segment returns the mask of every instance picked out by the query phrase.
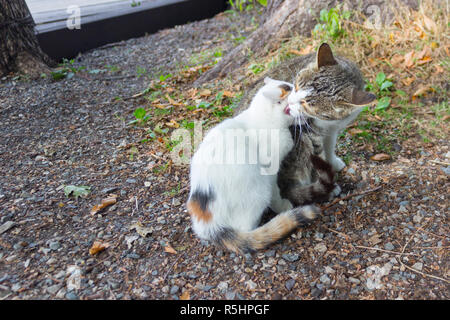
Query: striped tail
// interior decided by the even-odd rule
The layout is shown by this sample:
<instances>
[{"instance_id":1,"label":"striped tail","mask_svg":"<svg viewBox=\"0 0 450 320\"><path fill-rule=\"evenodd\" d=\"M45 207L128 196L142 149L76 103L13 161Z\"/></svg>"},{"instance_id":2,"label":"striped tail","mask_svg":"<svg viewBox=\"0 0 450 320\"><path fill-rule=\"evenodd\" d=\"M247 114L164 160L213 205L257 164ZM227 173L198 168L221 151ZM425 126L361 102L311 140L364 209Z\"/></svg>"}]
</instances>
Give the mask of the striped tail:
<instances>
[{"instance_id":1,"label":"striped tail","mask_svg":"<svg viewBox=\"0 0 450 320\"><path fill-rule=\"evenodd\" d=\"M299 207L281 213L265 224L249 232L242 232L230 229L225 229L218 233L213 241L226 248L232 251L240 253L253 252L264 248L280 239L284 238L297 228L297 227L308 224L314 220L320 214L321 210L317 207L313 205L308 205L306 206Z\"/></svg>"}]
</instances>

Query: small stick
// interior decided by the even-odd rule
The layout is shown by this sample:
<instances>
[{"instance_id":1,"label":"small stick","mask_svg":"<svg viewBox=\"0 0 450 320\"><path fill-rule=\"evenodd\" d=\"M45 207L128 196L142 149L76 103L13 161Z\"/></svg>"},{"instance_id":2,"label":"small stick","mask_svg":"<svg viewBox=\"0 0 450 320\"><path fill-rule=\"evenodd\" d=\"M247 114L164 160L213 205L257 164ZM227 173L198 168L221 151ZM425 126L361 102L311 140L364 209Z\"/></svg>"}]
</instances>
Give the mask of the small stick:
<instances>
[{"instance_id":1,"label":"small stick","mask_svg":"<svg viewBox=\"0 0 450 320\"><path fill-rule=\"evenodd\" d=\"M353 197L357 196L364 195L375 192L381 189L383 187L379 186L377 187L372 189L366 190L362 192L354 193L346 196L342 198L338 198L333 201L332 203L321 208L323 212L324 211L328 209L336 204L341 201L346 200Z\"/></svg>"},{"instance_id":2,"label":"small stick","mask_svg":"<svg viewBox=\"0 0 450 320\"><path fill-rule=\"evenodd\" d=\"M450 166L450 163L438 161L436 160L430 160L430 162L443 165L448 166Z\"/></svg>"},{"instance_id":3,"label":"small stick","mask_svg":"<svg viewBox=\"0 0 450 320\"><path fill-rule=\"evenodd\" d=\"M430 274L424 273L413 268L407 265L400 261L401 264L408 269L421 275L425 277L430 277L439 280L449 283L450 283L450 281L444 278L443 278L436 276Z\"/></svg>"},{"instance_id":4,"label":"small stick","mask_svg":"<svg viewBox=\"0 0 450 320\"><path fill-rule=\"evenodd\" d=\"M166 281L166 279L169 274L173 268L176 263L180 260L180 258L184 256L184 254L180 254L179 256L172 264L169 268L165 275L164 276L163 281Z\"/></svg>"},{"instance_id":5,"label":"small stick","mask_svg":"<svg viewBox=\"0 0 450 320\"><path fill-rule=\"evenodd\" d=\"M380 251L382 252L395 254L400 255L409 255L420 256L420 255L412 253L405 253L394 251L381 249L381 248L372 247L360 246L359 245L354 247L360 248L374 250Z\"/></svg>"}]
</instances>

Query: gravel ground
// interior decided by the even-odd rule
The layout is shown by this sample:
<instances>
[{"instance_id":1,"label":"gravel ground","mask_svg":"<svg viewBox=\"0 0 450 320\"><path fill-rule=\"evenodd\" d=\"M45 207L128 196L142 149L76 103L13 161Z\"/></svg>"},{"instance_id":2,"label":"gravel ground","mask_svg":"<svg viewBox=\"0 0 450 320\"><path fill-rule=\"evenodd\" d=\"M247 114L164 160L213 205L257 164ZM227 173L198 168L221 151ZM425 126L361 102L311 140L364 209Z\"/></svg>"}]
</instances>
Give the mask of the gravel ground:
<instances>
[{"instance_id":1,"label":"gravel ground","mask_svg":"<svg viewBox=\"0 0 450 320\"><path fill-rule=\"evenodd\" d=\"M129 146L139 142L137 131L125 125L141 102L130 97L146 88L151 78L171 72L182 66L196 63L219 46L224 54L236 45L239 28L249 28L253 20L251 15L231 16L222 14L212 19L190 24L92 51L78 57L73 66L87 68L72 78L54 82L49 79L29 81L8 77L0 81L0 176L0 299L449 299L449 240L448 209L450 148L448 140L433 144L412 138L396 146L399 155L396 159L379 163L371 161L364 150L347 149L346 141L341 141L340 153L351 153L353 160L339 177L344 192L340 200L327 209L318 221L263 251L242 256L222 250L196 238L190 228L190 221L184 207L189 187L187 167L157 175L154 169L163 155L151 149L135 156ZM91 186L89 197L74 199L65 197L63 185ZM113 194L117 196L117 203L96 214L90 212L93 206ZM89 252L95 242L103 243L106 249L94 255Z\"/></svg>"}]
</instances>

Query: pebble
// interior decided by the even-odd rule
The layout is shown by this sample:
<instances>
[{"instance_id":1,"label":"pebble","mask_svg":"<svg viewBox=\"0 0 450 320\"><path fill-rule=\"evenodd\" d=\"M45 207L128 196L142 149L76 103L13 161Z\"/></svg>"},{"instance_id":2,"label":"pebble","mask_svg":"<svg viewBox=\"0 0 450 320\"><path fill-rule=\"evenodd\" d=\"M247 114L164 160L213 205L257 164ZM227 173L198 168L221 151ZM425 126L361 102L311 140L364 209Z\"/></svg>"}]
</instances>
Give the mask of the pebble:
<instances>
[{"instance_id":1,"label":"pebble","mask_svg":"<svg viewBox=\"0 0 450 320\"><path fill-rule=\"evenodd\" d=\"M141 256L138 254L134 253L130 253L126 255L127 258L134 259L140 259Z\"/></svg>"},{"instance_id":2,"label":"pebble","mask_svg":"<svg viewBox=\"0 0 450 320\"><path fill-rule=\"evenodd\" d=\"M316 298L317 298L321 295L323 291L322 290L317 288L313 288L311 291L311 295Z\"/></svg>"},{"instance_id":3,"label":"pebble","mask_svg":"<svg viewBox=\"0 0 450 320\"><path fill-rule=\"evenodd\" d=\"M60 284L56 284L51 286L50 286L46 288L46 290L49 294L54 295L61 289L61 285Z\"/></svg>"},{"instance_id":4,"label":"pebble","mask_svg":"<svg viewBox=\"0 0 450 320\"><path fill-rule=\"evenodd\" d=\"M50 249L55 251L59 249L61 246L59 242L57 241L52 241L51 243L50 241L49 247Z\"/></svg>"},{"instance_id":5,"label":"pebble","mask_svg":"<svg viewBox=\"0 0 450 320\"><path fill-rule=\"evenodd\" d=\"M170 289L170 293L171 295L175 294L179 291L179 287L176 285L172 286Z\"/></svg>"},{"instance_id":6,"label":"pebble","mask_svg":"<svg viewBox=\"0 0 450 320\"><path fill-rule=\"evenodd\" d=\"M314 245L314 250L321 253L325 253L327 250L327 248L325 244L324 243L321 243L317 244L315 247Z\"/></svg>"},{"instance_id":7,"label":"pebble","mask_svg":"<svg viewBox=\"0 0 450 320\"><path fill-rule=\"evenodd\" d=\"M132 178L128 179L127 178L126 183L133 184L134 184L138 181L135 179L130 179Z\"/></svg>"},{"instance_id":8,"label":"pebble","mask_svg":"<svg viewBox=\"0 0 450 320\"><path fill-rule=\"evenodd\" d=\"M267 251L263 254L267 257L274 257L275 255L275 250L269 250Z\"/></svg>"},{"instance_id":9,"label":"pebble","mask_svg":"<svg viewBox=\"0 0 450 320\"><path fill-rule=\"evenodd\" d=\"M286 289L290 291L294 286L296 281L294 280L296 279L292 279L292 278L288 280L287 280L285 284Z\"/></svg>"},{"instance_id":10,"label":"pebble","mask_svg":"<svg viewBox=\"0 0 450 320\"><path fill-rule=\"evenodd\" d=\"M349 282L356 284L360 284L361 281L359 279L352 277L350 277L348 278Z\"/></svg>"},{"instance_id":11,"label":"pebble","mask_svg":"<svg viewBox=\"0 0 450 320\"><path fill-rule=\"evenodd\" d=\"M298 260L299 260L299 255L297 254L284 254L283 253L282 258L290 262L294 262Z\"/></svg>"},{"instance_id":12,"label":"pebble","mask_svg":"<svg viewBox=\"0 0 450 320\"><path fill-rule=\"evenodd\" d=\"M225 298L228 300L235 300L236 294L234 291L227 291L225 295Z\"/></svg>"},{"instance_id":13,"label":"pebble","mask_svg":"<svg viewBox=\"0 0 450 320\"><path fill-rule=\"evenodd\" d=\"M421 271L423 267L423 263L419 262L415 263L413 266L412 264L412 268L416 270Z\"/></svg>"},{"instance_id":14,"label":"pebble","mask_svg":"<svg viewBox=\"0 0 450 320\"><path fill-rule=\"evenodd\" d=\"M331 279L325 274L320 277L320 281L326 285L330 284L331 283Z\"/></svg>"},{"instance_id":15,"label":"pebble","mask_svg":"<svg viewBox=\"0 0 450 320\"><path fill-rule=\"evenodd\" d=\"M79 298L77 294L72 291L70 291L66 293L65 297L70 300L78 300Z\"/></svg>"},{"instance_id":16,"label":"pebble","mask_svg":"<svg viewBox=\"0 0 450 320\"><path fill-rule=\"evenodd\" d=\"M225 292L228 288L228 283L224 281L221 281L218 285L217 287L220 291Z\"/></svg>"},{"instance_id":17,"label":"pebble","mask_svg":"<svg viewBox=\"0 0 450 320\"><path fill-rule=\"evenodd\" d=\"M384 245L385 250L393 251L395 248L393 244L389 242Z\"/></svg>"}]
</instances>

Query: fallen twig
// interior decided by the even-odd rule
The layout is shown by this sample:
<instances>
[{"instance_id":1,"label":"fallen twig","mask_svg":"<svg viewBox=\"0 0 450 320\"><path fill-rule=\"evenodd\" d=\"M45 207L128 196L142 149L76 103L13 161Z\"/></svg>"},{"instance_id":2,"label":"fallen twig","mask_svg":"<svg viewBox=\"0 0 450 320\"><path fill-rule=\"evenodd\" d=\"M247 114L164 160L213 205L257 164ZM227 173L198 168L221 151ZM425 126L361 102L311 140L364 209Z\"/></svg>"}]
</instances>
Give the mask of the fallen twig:
<instances>
[{"instance_id":1,"label":"fallen twig","mask_svg":"<svg viewBox=\"0 0 450 320\"><path fill-rule=\"evenodd\" d=\"M324 211L335 205L339 202L357 196L364 195L375 192L381 189L383 187L379 186L378 187L371 189L366 190L362 192L354 193L353 193L342 198L336 198L332 203L325 206L321 207L322 211Z\"/></svg>"},{"instance_id":2,"label":"fallen twig","mask_svg":"<svg viewBox=\"0 0 450 320\"><path fill-rule=\"evenodd\" d=\"M449 166L450 166L450 163L440 161L436 160L430 160L430 162L442 165Z\"/></svg>"}]
</instances>

